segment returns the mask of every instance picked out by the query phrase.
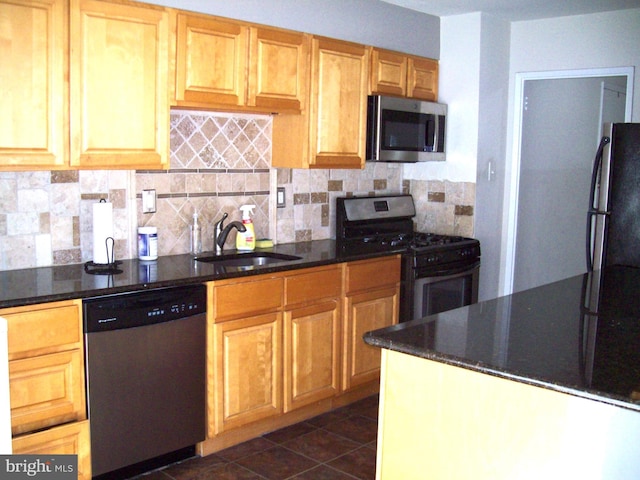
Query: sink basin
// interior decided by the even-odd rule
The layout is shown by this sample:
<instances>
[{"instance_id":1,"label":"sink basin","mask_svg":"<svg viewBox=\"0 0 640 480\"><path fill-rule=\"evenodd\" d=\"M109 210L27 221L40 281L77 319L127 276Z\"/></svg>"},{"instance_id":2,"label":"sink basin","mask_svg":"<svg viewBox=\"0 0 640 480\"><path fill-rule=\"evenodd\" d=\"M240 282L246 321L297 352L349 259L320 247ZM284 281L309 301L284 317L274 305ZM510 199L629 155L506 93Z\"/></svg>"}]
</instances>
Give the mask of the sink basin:
<instances>
[{"instance_id":1,"label":"sink basin","mask_svg":"<svg viewBox=\"0 0 640 480\"><path fill-rule=\"evenodd\" d=\"M243 267L262 266L275 263L279 263L301 259L301 257L271 252L251 252L247 253L229 254L196 257L194 260L226 267Z\"/></svg>"}]
</instances>

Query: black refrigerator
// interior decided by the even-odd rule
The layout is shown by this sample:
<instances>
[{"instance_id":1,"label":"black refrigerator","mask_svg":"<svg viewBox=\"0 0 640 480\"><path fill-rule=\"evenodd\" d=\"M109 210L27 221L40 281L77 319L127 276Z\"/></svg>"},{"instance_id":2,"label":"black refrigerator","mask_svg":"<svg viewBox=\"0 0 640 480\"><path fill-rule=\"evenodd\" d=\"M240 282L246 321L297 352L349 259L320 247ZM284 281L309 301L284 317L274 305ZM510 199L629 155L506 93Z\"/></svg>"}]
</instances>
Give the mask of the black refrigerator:
<instances>
[{"instance_id":1,"label":"black refrigerator","mask_svg":"<svg viewBox=\"0 0 640 480\"><path fill-rule=\"evenodd\" d=\"M597 270L610 265L622 265L640 267L640 123L605 123L603 130L603 135L595 158L591 184L590 202L588 214L586 239L587 265L589 271Z\"/></svg>"}]
</instances>

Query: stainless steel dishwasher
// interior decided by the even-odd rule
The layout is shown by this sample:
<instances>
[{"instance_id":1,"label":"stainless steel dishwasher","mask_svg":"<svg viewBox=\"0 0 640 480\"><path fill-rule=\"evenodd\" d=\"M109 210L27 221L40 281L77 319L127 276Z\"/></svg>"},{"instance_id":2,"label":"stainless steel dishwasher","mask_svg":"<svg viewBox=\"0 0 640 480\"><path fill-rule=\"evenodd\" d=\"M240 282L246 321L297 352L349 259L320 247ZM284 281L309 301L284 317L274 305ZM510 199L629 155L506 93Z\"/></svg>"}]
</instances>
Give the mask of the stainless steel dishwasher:
<instances>
[{"instance_id":1,"label":"stainless steel dishwasher","mask_svg":"<svg viewBox=\"0 0 640 480\"><path fill-rule=\"evenodd\" d=\"M202 285L159 289L87 299L83 302L87 377L87 404L90 427L92 473L94 477L123 478L193 455L196 443L205 440L206 353L206 288Z\"/></svg>"}]
</instances>

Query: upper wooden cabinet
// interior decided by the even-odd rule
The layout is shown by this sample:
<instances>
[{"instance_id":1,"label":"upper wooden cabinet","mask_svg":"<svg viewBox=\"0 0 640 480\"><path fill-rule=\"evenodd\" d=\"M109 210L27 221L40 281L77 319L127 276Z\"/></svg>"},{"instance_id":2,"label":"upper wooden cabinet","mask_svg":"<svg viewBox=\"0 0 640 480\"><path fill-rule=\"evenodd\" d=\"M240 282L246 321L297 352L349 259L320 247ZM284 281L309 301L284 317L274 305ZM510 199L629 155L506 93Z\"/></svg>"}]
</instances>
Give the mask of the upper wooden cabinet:
<instances>
[{"instance_id":1,"label":"upper wooden cabinet","mask_svg":"<svg viewBox=\"0 0 640 480\"><path fill-rule=\"evenodd\" d=\"M272 165L276 167L301 168L363 168L365 160L366 111L369 64L369 49L362 45L314 36L312 43L311 82L311 92L308 109L299 116L282 115L275 117L273 123L273 138Z\"/></svg>"},{"instance_id":2,"label":"upper wooden cabinet","mask_svg":"<svg viewBox=\"0 0 640 480\"><path fill-rule=\"evenodd\" d=\"M374 94L387 94L401 96L406 96L407 92L407 69L408 59L406 55L373 48L371 54L371 92Z\"/></svg>"},{"instance_id":3,"label":"upper wooden cabinet","mask_svg":"<svg viewBox=\"0 0 640 480\"><path fill-rule=\"evenodd\" d=\"M70 115L71 127L71 147L70 166L80 168L160 168L168 165L169 123L168 71L169 65L169 20L167 10L149 5L89 0L71 0L70 29L71 46L70 67L71 89Z\"/></svg>"},{"instance_id":4,"label":"upper wooden cabinet","mask_svg":"<svg viewBox=\"0 0 640 480\"><path fill-rule=\"evenodd\" d=\"M396 52L373 48L371 54L371 92L375 94L386 94L433 101L437 101L438 91L438 62L431 59L407 55Z\"/></svg>"},{"instance_id":5,"label":"upper wooden cabinet","mask_svg":"<svg viewBox=\"0 0 640 480\"><path fill-rule=\"evenodd\" d=\"M243 109L254 111L277 112L300 112L306 95L307 86L308 36L302 33L250 25L225 19L174 11L172 15L175 31L175 52L173 56L175 64L173 105L202 108Z\"/></svg>"},{"instance_id":6,"label":"upper wooden cabinet","mask_svg":"<svg viewBox=\"0 0 640 480\"><path fill-rule=\"evenodd\" d=\"M407 96L411 98L417 98L432 101L438 101L438 63L436 60L410 56L408 60L407 85Z\"/></svg>"},{"instance_id":7,"label":"upper wooden cabinet","mask_svg":"<svg viewBox=\"0 0 640 480\"><path fill-rule=\"evenodd\" d=\"M0 0L0 65L0 168L7 170L46 168L53 169L64 167L67 163L68 153L68 85L67 81L68 57L68 15L67 2L62 0Z\"/></svg>"},{"instance_id":8,"label":"upper wooden cabinet","mask_svg":"<svg viewBox=\"0 0 640 480\"><path fill-rule=\"evenodd\" d=\"M239 106L245 104L245 78L247 65L248 27L240 23L218 19L213 17L173 12L176 30L175 45L175 90L173 104L183 106L205 106L212 105Z\"/></svg>"},{"instance_id":9,"label":"upper wooden cabinet","mask_svg":"<svg viewBox=\"0 0 640 480\"><path fill-rule=\"evenodd\" d=\"M299 112L303 109L308 93L309 82L308 75L309 47L310 36L306 34L262 27L250 27L250 47L248 85L248 99L247 104L269 112Z\"/></svg>"}]
</instances>

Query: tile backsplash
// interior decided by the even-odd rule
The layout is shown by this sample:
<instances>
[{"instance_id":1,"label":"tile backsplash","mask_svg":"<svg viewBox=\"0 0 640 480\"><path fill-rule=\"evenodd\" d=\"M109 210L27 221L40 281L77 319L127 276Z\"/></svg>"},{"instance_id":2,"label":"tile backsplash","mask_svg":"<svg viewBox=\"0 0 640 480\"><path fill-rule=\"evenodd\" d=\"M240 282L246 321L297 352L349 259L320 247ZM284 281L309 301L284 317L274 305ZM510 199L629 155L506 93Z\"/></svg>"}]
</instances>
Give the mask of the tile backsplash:
<instances>
[{"instance_id":1,"label":"tile backsplash","mask_svg":"<svg viewBox=\"0 0 640 480\"><path fill-rule=\"evenodd\" d=\"M270 116L248 115L229 115L176 110L172 112L170 122L170 169L166 171L140 171L136 172L137 214L138 226L157 226L158 230L160 255L187 253L189 249L189 227L194 212L198 212L202 228L204 250L213 250L213 225L225 212L229 214L227 222L241 219L239 207L246 204L256 205L253 218L257 237L268 237L271 181L271 120ZM146 189L155 189L157 197L157 212L152 214L142 214L141 192ZM231 231L225 248L235 248L235 231Z\"/></svg>"},{"instance_id":2,"label":"tile backsplash","mask_svg":"<svg viewBox=\"0 0 640 480\"><path fill-rule=\"evenodd\" d=\"M0 172L0 269L4 270L86 262L92 260L92 204L104 198L112 202L116 259L136 257L136 226L157 226L160 255L188 253L190 224L194 211L200 214L205 251L213 248L213 224L226 212L230 215L227 221L240 220L239 206L246 204L255 204L254 222L257 237L270 237L277 243L334 238L335 198L339 196L397 193L413 193L418 213L415 219L417 230L472 236L475 184L441 181L403 180L402 164L368 163L363 170L308 170L271 168L271 116L245 115L173 110L170 121L170 169L159 171L71 171ZM156 190L156 213L142 213L142 190ZM285 188L285 207L276 209L276 187ZM231 233L225 248L235 248L235 235Z\"/></svg>"}]
</instances>

